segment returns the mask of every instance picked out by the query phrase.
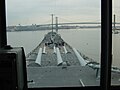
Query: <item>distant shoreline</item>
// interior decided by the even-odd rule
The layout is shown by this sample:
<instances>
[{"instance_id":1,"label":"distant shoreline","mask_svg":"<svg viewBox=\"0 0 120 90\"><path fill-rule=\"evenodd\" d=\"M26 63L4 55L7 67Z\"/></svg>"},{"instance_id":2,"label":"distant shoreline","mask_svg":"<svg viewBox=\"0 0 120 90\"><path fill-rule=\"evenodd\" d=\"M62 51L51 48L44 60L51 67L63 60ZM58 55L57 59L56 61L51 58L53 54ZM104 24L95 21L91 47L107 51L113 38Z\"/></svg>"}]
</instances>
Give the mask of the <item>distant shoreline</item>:
<instances>
[{"instance_id":1,"label":"distant shoreline","mask_svg":"<svg viewBox=\"0 0 120 90\"><path fill-rule=\"evenodd\" d=\"M7 28L7 32L15 32L28 31L42 31L51 30L52 29L51 26L47 26L35 25L31 25L29 26L9 26L5 28ZM86 29L97 28L101 28L101 25L91 26L84 25L86 26L84 26L74 25L72 26L58 26L58 29L61 30L68 29L68 30L72 29L76 30L81 29ZM116 30L120 30L120 26L116 26ZM54 25L53 29L55 30L56 28ZM113 28L114 28L114 27L113 26Z\"/></svg>"},{"instance_id":2,"label":"distant shoreline","mask_svg":"<svg viewBox=\"0 0 120 90\"><path fill-rule=\"evenodd\" d=\"M26 26L11 26L7 27L7 32L14 32L27 31L42 31L51 30L51 27L42 27L38 26L40 27ZM60 30L66 29L70 30L68 29L83 29L86 28L84 29L89 28L87 29L96 28L101 28L101 26L61 26L57 28ZM52 29L57 29L55 27Z\"/></svg>"}]
</instances>

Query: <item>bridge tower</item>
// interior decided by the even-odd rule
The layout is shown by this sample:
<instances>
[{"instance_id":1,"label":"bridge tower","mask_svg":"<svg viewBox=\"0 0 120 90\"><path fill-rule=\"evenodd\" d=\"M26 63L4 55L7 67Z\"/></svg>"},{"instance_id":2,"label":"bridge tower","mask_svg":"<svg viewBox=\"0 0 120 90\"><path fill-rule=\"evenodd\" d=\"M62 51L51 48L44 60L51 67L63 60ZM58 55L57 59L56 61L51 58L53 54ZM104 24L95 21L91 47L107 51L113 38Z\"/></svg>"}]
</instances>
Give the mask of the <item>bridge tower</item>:
<instances>
[{"instance_id":1,"label":"bridge tower","mask_svg":"<svg viewBox=\"0 0 120 90\"><path fill-rule=\"evenodd\" d=\"M53 14L51 14L52 18L52 36L53 34Z\"/></svg>"},{"instance_id":2,"label":"bridge tower","mask_svg":"<svg viewBox=\"0 0 120 90\"><path fill-rule=\"evenodd\" d=\"M113 26L114 33L116 28L115 26L116 20L115 21L116 17L114 13L114 28Z\"/></svg>"},{"instance_id":3,"label":"bridge tower","mask_svg":"<svg viewBox=\"0 0 120 90\"><path fill-rule=\"evenodd\" d=\"M56 17L56 33L58 33L58 17Z\"/></svg>"}]
</instances>

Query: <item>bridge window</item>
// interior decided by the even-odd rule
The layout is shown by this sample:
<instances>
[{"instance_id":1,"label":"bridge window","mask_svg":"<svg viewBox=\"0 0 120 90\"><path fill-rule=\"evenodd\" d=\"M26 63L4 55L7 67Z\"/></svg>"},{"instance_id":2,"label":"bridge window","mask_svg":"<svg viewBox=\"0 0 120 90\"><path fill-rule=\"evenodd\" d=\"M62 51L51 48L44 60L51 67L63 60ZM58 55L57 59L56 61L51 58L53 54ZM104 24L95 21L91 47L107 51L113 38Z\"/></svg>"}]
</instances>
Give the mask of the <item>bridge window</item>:
<instances>
[{"instance_id":1,"label":"bridge window","mask_svg":"<svg viewBox=\"0 0 120 90\"><path fill-rule=\"evenodd\" d=\"M28 81L34 81L28 83L28 88L35 87L48 87L55 86L53 87L70 86L78 86L82 87L91 86L99 86L100 84L100 66L101 44L101 3L100 1L92 0L64 0L66 1L58 0L36 0L38 1L30 0L31 1L25 0L8 0L10 1L6 1L7 21L7 26L8 44L9 44L14 47L15 46L23 46L25 50L27 66L28 76ZM53 32L48 34L47 35L48 32ZM44 37L45 37L44 41L42 41Z\"/></svg>"},{"instance_id":2,"label":"bridge window","mask_svg":"<svg viewBox=\"0 0 120 90\"><path fill-rule=\"evenodd\" d=\"M13 47L19 47L23 46L25 50L27 68L28 88L30 89L46 87L78 87L82 88L83 87L89 90L90 88L95 89L95 88L99 89L103 89L105 90L110 89L110 79L111 81L111 85L116 85L116 77L118 81L120 80L116 76L116 73L112 74L110 67L111 63L111 38L112 32L111 28L112 28L111 8L109 9L111 2L107 1L102 1L102 2L94 0L68 0L63 1L59 0L37 0L36 2L32 0L31 1L25 0L10 0L6 2L6 20L7 38L7 42L4 43L5 37L0 33L1 40L0 38L0 47L2 47L6 44L10 44ZM0 24L5 26L5 20L1 19ZM0 32L6 32L2 31L6 27L0 27ZM111 70L116 72L117 69L114 66ZM115 75L111 80L110 73L111 71L111 76ZM115 49L113 49L113 55L115 55ZM5 15L0 14L0 18ZM3 1L1 0L0 5ZM106 13L107 11L111 14ZM113 83L115 79L115 84ZM106 18L102 17L105 16ZM5 10L0 10L3 11Z\"/></svg>"}]
</instances>

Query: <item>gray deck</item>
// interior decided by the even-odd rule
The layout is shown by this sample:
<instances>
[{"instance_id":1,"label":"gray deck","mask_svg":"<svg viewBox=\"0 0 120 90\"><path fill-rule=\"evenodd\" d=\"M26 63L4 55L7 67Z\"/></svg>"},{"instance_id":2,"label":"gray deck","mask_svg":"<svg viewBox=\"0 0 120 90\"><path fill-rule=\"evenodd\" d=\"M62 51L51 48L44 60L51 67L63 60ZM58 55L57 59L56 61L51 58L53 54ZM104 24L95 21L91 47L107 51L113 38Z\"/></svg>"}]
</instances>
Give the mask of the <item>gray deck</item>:
<instances>
[{"instance_id":1,"label":"gray deck","mask_svg":"<svg viewBox=\"0 0 120 90\"><path fill-rule=\"evenodd\" d=\"M59 67L55 66L51 67L53 66L49 67L31 67L27 68L28 77L28 81L34 80L33 81L33 82L28 83L28 87L31 88L46 87L68 87L81 86L82 88L82 85L80 81L80 79L81 79L84 85L87 86L98 86L99 84L99 80L96 79L95 72L96 74L95 70L92 69L86 66L86 67L79 66L75 67L77 66L67 66L69 67L60 66Z\"/></svg>"}]
</instances>

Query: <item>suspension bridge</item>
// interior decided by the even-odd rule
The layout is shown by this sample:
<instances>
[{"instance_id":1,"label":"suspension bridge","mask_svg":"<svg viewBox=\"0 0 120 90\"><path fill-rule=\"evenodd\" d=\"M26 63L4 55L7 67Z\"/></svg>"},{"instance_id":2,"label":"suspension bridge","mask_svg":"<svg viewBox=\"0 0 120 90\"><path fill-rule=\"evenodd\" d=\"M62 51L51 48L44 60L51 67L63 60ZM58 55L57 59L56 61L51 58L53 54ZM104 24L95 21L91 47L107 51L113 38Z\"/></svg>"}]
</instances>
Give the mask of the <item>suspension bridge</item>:
<instances>
[{"instance_id":1,"label":"suspension bridge","mask_svg":"<svg viewBox=\"0 0 120 90\"><path fill-rule=\"evenodd\" d=\"M61 19L61 17L59 23L57 19L57 23L55 22L54 24L53 17L52 15L52 23L51 20L43 23L41 24L37 24L27 25L23 25L19 24L18 26L8 26L7 29L9 31L30 31L34 30L32 31L37 30L46 30L55 29L57 25L58 29L69 29L84 28L100 28L101 26L101 22L99 21L93 21L87 22L89 21L84 22L86 21L82 22L77 22L69 20L71 19L66 20L68 19ZM120 30L120 22L116 22L115 19L115 14L114 16L114 20L112 24L113 30L113 31L118 30Z\"/></svg>"}]
</instances>

